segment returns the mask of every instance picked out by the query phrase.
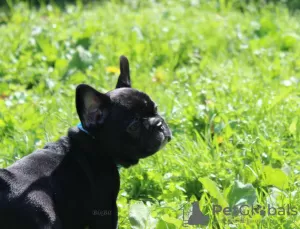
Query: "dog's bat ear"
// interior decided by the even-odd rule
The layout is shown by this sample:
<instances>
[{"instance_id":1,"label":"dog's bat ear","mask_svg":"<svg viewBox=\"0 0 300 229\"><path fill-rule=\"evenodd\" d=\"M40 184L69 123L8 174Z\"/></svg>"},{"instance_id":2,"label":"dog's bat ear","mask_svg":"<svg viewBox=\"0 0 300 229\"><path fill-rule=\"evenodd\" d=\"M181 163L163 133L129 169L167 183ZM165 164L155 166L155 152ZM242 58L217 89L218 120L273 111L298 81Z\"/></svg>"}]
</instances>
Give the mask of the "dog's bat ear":
<instances>
[{"instance_id":1,"label":"dog's bat ear","mask_svg":"<svg viewBox=\"0 0 300 229\"><path fill-rule=\"evenodd\" d=\"M108 109L107 109L110 104L110 97L105 94L103 94L86 84L80 84L76 89L76 106L77 112L83 127L88 130L92 130L103 123L108 114Z\"/></svg>"},{"instance_id":2,"label":"dog's bat ear","mask_svg":"<svg viewBox=\"0 0 300 229\"><path fill-rule=\"evenodd\" d=\"M127 87L131 87L130 72L129 63L128 59L124 56L120 56L120 75L117 83L116 88Z\"/></svg>"}]
</instances>

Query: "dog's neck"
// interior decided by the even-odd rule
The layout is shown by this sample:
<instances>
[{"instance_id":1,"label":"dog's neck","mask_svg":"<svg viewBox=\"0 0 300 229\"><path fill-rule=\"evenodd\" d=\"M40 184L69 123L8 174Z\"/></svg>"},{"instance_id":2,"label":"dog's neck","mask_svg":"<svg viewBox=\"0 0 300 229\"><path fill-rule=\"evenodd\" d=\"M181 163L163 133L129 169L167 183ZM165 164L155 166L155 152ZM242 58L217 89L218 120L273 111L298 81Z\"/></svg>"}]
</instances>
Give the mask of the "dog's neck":
<instances>
[{"instance_id":1,"label":"dog's neck","mask_svg":"<svg viewBox=\"0 0 300 229\"><path fill-rule=\"evenodd\" d=\"M109 156L109 153L101 146L106 145L103 143L102 145L101 140L95 140L93 136L77 127L73 127L75 128L70 128L68 132L68 137L70 138L71 144L75 150L82 154L86 155L88 157L95 157L100 156L98 157L105 156Z\"/></svg>"},{"instance_id":2,"label":"dog's neck","mask_svg":"<svg viewBox=\"0 0 300 229\"><path fill-rule=\"evenodd\" d=\"M70 140L72 148L73 148L72 151L75 151L79 156L82 155L86 158L89 163L97 162L97 161L101 160L105 160L109 159L113 160L112 156L113 154L114 153L105 148L106 142L101 142L98 137L97 140L89 133L85 130L83 129L81 125L78 126L69 129L68 134L68 136ZM119 170L121 167L120 165L116 164Z\"/></svg>"},{"instance_id":3,"label":"dog's neck","mask_svg":"<svg viewBox=\"0 0 300 229\"><path fill-rule=\"evenodd\" d=\"M96 141L88 132L84 131L77 126L69 129L68 133L68 137L72 147L70 151L75 154L76 161L77 161L81 168L84 172L89 180L90 185L93 193L93 198L95 198L96 194L95 182L97 178L98 170L101 163L109 164L113 163L119 171L120 167L114 161L110 154L109 154L105 148L101 147L105 144L98 140Z\"/></svg>"},{"instance_id":4,"label":"dog's neck","mask_svg":"<svg viewBox=\"0 0 300 229\"><path fill-rule=\"evenodd\" d=\"M98 149L95 146L94 139L86 133L82 132L78 127L73 127L68 130L68 136L71 142L71 144L76 151L79 151L85 154L91 154L96 152L94 151Z\"/></svg>"}]
</instances>

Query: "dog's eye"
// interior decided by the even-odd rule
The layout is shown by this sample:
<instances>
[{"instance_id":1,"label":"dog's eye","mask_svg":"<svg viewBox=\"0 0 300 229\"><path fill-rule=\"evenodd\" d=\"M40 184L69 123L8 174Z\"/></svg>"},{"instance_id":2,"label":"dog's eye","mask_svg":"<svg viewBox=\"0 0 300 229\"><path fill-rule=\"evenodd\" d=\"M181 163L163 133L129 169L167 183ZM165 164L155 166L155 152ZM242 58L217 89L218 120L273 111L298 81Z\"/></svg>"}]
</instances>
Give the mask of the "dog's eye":
<instances>
[{"instance_id":1,"label":"dog's eye","mask_svg":"<svg viewBox=\"0 0 300 229\"><path fill-rule=\"evenodd\" d=\"M140 122L138 121L134 121L134 122L130 124L127 128L127 131L131 133L134 132L138 131L140 127Z\"/></svg>"}]
</instances>

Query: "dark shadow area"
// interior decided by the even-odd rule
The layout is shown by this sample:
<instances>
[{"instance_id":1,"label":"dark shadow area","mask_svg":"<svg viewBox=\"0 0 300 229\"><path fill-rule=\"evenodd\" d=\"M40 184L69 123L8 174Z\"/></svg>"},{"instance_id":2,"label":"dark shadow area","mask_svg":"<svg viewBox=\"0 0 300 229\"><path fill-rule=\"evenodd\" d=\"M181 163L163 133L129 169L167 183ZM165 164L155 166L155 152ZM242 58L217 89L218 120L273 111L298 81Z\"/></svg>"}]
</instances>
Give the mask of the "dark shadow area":
<instances>
[{"instance_id":1,"label":"dark shadow area","mask_svg":"<svg viewBox=\"0 0 300 229\"><path fill-rule=\"evenodd\" d=\"M60 8L64 9L67 4L79 4L84 5L89 3L104 2L109 0L0 0L0 6L1 8L5 7L9 10L13 5L21 2L26 3L31 7L36 7L38 8L44 5L49 5L47 4L56 5L60 7ZM255 4L258 8L262 8L266 6L266 4L273 3L279 3L287 5L290 10L293 11L298 9L299 11L300 7L300 1L298 0L226 0L227 5L231 5L235 8L239 9L242 11L247 11L247 7L251 4ZM119 0L120 3L125 3L125 1L123 0ZM217 6L220 5L222 1L219 1L219 5L218 3ZM158 0L155 2L164 2L159 0Z\"/></svg>"},{"instance_id":2,"label":"dark shadow area","mask_svg":"<svg viewBox=\"0 0 300 229\"><path fill-rule=\"evenodd\" d=\"M86 4L94 3L99 2L104 2L108 0L0 0L0 5L1 11L10 11L10 9L14 7L15 4L22 3L29 4L27 5L31 8L38 8L49 5L54 5L64 10L68 4L80 4L84 6Z\"/></svg>"},{"instance_id":3,"label":"dark shadow area","mask_svg":"<svg viewBox=\"0 0 300 229\"><path fill-rule=\"evenodd\" d=\"M282 4L286 5L289 9L291 11L299 10L300 8L300 1L298 0L226 0L227 5L229 3L233 5L233 7L238 9L244 12L248 10L248 6L251 5L255 5L257 8L259 10L267 6L267 4L273 3L274 4Z\"/></svg>"}]
</instances>

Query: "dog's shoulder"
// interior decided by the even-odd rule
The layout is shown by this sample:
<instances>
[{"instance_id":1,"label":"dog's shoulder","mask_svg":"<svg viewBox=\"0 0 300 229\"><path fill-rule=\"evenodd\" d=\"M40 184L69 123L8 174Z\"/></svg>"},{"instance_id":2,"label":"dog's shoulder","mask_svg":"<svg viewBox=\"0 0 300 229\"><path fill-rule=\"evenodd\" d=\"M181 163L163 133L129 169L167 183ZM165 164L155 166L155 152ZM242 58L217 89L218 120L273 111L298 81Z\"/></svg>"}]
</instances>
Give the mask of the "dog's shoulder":
<instances>
[{"instance_id":1,"label":"dog's shoulder","mask_svg":"<svg viewBox=\"0 0 300 229\"><path fill-rule=\"evenodd\" d=\"M67 137L62 137L57 141L53 143L47 143L43 149L39 149L17 161L5 169L0 169L0 189L2 185L6 190L9 186L10 191L14 192L24 190L29 186L42 178L50 177L51 175L57 168L62 162L67 154L69 149L69 145Z\"/></svg>"},{"instance_id":2,"label":"dog's shoulder","mask_svg":"<svg viewBox=\"0 0 300 229\"><path fill-rule=\"evenodd\" d=\"M69 145L67 137L61 137L58 141L51 143L46 144L43 149L39 149L17 161L6 169L10 171L21 171L25 174L29 174L33 175L35 172L40 173L40 172L47 173L51 173L59 164L64 158L68 152L69 148ZM42 175L51 175L49 174L39 174Z\"/></svg>"}]
</instances>

